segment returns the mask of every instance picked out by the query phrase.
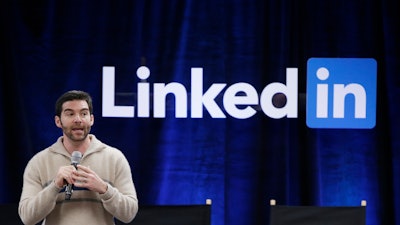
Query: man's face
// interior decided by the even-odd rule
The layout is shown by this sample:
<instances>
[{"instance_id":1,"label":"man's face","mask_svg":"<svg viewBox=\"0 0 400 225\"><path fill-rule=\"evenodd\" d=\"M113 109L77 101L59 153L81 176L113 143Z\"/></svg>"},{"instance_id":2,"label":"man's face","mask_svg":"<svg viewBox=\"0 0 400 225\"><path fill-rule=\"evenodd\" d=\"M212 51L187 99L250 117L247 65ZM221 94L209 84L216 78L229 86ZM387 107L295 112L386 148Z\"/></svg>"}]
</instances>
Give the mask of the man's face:
<instances>
[{"instance_id":1,"label":"man's face","mask_svg":"<svg viewBox=\"0 0 400 225\"><path fill-rule=\"evenodd\" d=\"M62 107L61 117L56 116L55 121L58 127L62 128L64 135L72 141L83 141L87 137L90 132L91 126L93 125L94 121L93 115L90 114L89 108L87 102L84 100L75 100L71 101L68 101L63 104Z\"/></svg>"}]
</instances>

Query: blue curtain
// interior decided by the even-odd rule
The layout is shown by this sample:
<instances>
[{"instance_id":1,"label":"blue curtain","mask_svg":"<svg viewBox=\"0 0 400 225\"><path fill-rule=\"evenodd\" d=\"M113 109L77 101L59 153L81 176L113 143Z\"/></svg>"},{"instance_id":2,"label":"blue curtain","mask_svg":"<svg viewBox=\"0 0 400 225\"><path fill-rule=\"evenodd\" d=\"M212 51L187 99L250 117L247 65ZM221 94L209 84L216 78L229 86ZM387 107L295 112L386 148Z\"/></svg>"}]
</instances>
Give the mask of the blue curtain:
<instances>
[{"instance_id":1,"label":"blue curtain","mask_svg":"<svg viewBox=\"0 0 400 225\"><path fill-rule=\"evenodd\" d=\"M389 0L305 0L250 0L209 0L195 1L129 0L61 1L57 0L19 1L6 0L0 3L1 32L0 39L0 136L0 203L18 202L22 184L22 174L28 160L37 152L52 144L61 133L54 123L54 103L58 96L69 89L81 89L90 92L94 98L95 124L92 131L99 139L122 150L131 164L140 204L201 204L208 198L212 198L212 225L268 224L269 199L274 198L281 204L322 205L359 205L362 199L367 200L367 225L400 224L400 169L398 101L400 94L400 43L398 2ZM137 70L142 64L150 69L149 84L178 82L190 90L192 67L203 67L203 84L204 90L217 83L231 84L242 82L250 84L259 91L272 82L286 83L286 68L293 67L298 68L298 89L299 95L298 118L272 119L260 111L249 119L214 118L205 110L202 118L179 118L175 118L174 98L168 98L166 118L115 118L102 116L102 67L115 66L115 105L134 106L137 102ZM311 129L306 126L306 78L307 60L312 57L373 58L377 61L378 69L376 126L372 129ZM215 98L222 109L222 95Z\"/></svg>"}]
</instances>

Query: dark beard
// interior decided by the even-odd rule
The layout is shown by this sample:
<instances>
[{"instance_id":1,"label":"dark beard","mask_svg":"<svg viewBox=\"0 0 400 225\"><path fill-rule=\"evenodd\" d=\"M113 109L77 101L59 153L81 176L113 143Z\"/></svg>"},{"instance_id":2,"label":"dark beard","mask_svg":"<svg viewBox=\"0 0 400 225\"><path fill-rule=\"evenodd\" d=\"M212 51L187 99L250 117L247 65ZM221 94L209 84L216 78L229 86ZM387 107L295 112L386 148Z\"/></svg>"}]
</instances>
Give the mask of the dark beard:
<instances>
[{"instance_id":1,"label":"dark beard","mask_svg":"<svg viewBox=\"0 0 400 225\"><path fill-rule=\"evenodd\" d=\"M88 129L86 133L85 134L85 129L84 131L84 135L83 137L78 139L77 137L76 139L72 133L72 129L70 132L65 132L69 130L63 125L61 121L60 121L63 132L70 140L75 141L81 141L85 140L88 136L90 132L90 126Z\"/></svg>"}]
</instances>

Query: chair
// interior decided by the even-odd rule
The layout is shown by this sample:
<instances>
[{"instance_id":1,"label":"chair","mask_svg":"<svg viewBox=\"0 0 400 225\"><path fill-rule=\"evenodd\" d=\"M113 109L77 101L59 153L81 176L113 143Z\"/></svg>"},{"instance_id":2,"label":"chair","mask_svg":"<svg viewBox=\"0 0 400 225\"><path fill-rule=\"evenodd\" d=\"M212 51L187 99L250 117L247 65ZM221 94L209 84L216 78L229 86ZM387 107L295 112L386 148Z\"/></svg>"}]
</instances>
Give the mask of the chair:
<instances>
[{"instance_id":1,"label":"chair","mask_svg":"<svg viewBox=\"0 0 400 225\"><path fill-rule=\"evenodd\" d=\"M270 202L270 225L322 225L320 224L329 225L366 225L366 200L361 201L361 206L298 206L276 205L276 201L272 199Z\"/></svg>"},{"instance_id":2,"label":"chair","mask_svg":"<svg viewBox=\"0 0 400 225\"><path fill-rule=\"evenodd\" d=\"M134 225L211 225L211 199L207 199L206 204L192 205L143 205L139 206L139 210L136 216L133 221L127 224ZM116 225L120 225L125 224L120 221L116 220Z\"/></svg>"}]
</instances>

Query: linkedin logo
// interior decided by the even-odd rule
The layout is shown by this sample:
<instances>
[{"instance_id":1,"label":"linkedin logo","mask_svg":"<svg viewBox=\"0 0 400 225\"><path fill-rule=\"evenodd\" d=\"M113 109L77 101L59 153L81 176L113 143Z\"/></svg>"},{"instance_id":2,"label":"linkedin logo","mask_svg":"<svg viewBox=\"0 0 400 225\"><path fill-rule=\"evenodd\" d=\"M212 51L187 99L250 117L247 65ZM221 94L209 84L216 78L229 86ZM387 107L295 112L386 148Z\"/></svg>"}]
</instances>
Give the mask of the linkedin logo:
<instances>
[{"instance_id":1,"label":"linkedin logo","mask_svg":"<svg viewBox=\"0 0 400 225\"><path fill-rule=\"evenodd\" d=\"M161 82L151 83L151 70L145 66L140 66L135 73L139 81L136 85L137 92L131 96L136 98L136 105L115 105L115 68L111 66L103 67L103 86L102 117L147 118L166 118L167 104L167 96L174 98L174 110L169 112L176 118L202 118L206 112L212 118L224 118L228 116L239 119L247 119L258 113L263 113L267 116L274 119L289 118L298 118L298 68L286 68L286 79L285 83L275 82L268 84L261 90L256 90L254 86L248 83L242 82L230 84L224 83L213 83L207 86L203 82L203 67L190 68L191 85L187 87L178 82L165 83ZM351 58L310 58L308 62L307 75L307 93L306 122L309 128L324 128L369 129L375 127L376 113L376 95L377 65L375 59ZM278 106L273 103L274 99L279 93L279 97L284 95L286 100L284 106ZM222 104L216 102L218 98L222 99Z\"/></svg>"},{"instance_id":2,"label":"linkedin logo","mask_svg":"<svg viewBox=\"0 0 400 225\"><path fill-rule=\"evenodd\" d=\"M374 127L376 123L377 68L377 64L375 60L370 58L309 58L307 65L307 93L306 122L308 127L313 128L343 128L370 129Z\"/></svg>"}]
</instances>

